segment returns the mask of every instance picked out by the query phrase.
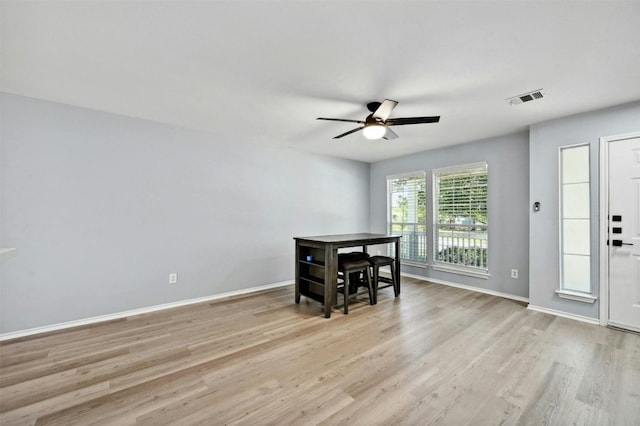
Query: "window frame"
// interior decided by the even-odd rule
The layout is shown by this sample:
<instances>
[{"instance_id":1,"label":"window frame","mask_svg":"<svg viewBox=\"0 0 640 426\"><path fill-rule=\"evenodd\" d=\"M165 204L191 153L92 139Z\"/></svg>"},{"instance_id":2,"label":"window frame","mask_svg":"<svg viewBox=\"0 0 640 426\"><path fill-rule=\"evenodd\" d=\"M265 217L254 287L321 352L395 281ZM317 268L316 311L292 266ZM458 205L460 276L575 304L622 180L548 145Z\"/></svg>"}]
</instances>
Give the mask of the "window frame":
<instances>
[{"instance_id":1,"label":"window frame","mask_svg":"<svg viewBox=\"0 0 640 426\"><path fill-rule=\"evenodd\" d=\"M424 253L424 259L411 259L401 258L402 264L411 266L426 267L427 263L429 259L428 254L428 244L427 221L428 214L427 203L427 172L424 170L386 176L387 191L387 218L386 229L388 234L393 235L397 235L397 231L393 231L393 225L398 223L412 225L416 227L421 226L424 228L424 244L421 244L417 251ZM424 223L415 222L411 223L397 222L393 222L393 206L391 198L391 181L402 179L409 179L412 178L421 178L424 183L425 196L424 207L424 212L425 218ZM393 246L388 249L388 254L395 256ZM403 248L403 237L400 240L400 247Z\"/></svg>"},{"instance_id":2,"label":"window frame","mask_svg":"<svg viewBox=\"0 0 640 426\"><path fill-rule=\"evenodd\" d=\"M582 143L562 146L558 147L558 228L559 268L559 288L555 292L560 298L587 303L593 303L598 299L593 294L594 285L591 270L592 259L591 228L592 223L591 204L592 173L591 168L591 143ZM582 254L570 253L565 251L565 219L566 221L564 206L566 185L576 185L578 184L588 184L587 192L588 196L587 206L588 217L582 218L571 218L568 220L588 220L588 254ZM564 183L564 169L563 156L565 151L577 148L587 148L587 180L583 182L576 182ZM585 291L574 288L567 287L565 281L565 255L578 256L587 257L589 266L588 269L589 290Z\"/></svg>"},{"instance_id":3,"label":"window frame","mask_svg":"<svg viewBox=\"0 0 640 426\"><path fill-rule=\"evenodd\" d=\"M432 215L433 237L432 245L433 253L433 260L432 269L439 271L455 273L479 278L488 279L491 275L489 272L490 257L489 218L489 167L487 161L476 162L439 168L431 170L432 176L433 211ZM449 225L439 223L440 211L439 213L440 183L440 177L445 174L455 172L459 172L476 170L484 167L486 175L486 197L484 201L486 208L487 222L483 225L478 225L484 228L486 237L484 245L481 243L480 249L486 249L486 262L481 266L476 266L442 261L438 260L440 233L438 229L440 225ZM470 233L472 228L468 228Z\"/></svg>"}]
</instances>

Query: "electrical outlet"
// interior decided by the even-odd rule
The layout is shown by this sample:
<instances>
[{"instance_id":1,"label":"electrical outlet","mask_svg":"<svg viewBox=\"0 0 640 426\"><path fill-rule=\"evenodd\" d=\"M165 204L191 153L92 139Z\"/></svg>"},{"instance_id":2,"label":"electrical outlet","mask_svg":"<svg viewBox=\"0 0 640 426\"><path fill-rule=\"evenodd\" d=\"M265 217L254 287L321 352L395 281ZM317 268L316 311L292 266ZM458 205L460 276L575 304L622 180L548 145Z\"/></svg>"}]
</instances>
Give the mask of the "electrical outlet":
<instances>
[{"instance_id":1,"label":"electrical outlet","mask_svg":"<svg viewBox=\"0 0 640 426\"><path fill-rule=\"evenodd\" d=\"M177 273L172 273L170 274L169 275L169 283L172 284L176 284L177 282Z\"/></svg>"},{"instance_id":2,"label":"electrical outlet","mask_svg":"<svg viewBox=\"0 0 640 426\"><path fill-rule=\"evenodd\" d=\"M511 278L516 279L518 278L518 269L512 269L511 272Z\"/></svg>"}]
</instances>

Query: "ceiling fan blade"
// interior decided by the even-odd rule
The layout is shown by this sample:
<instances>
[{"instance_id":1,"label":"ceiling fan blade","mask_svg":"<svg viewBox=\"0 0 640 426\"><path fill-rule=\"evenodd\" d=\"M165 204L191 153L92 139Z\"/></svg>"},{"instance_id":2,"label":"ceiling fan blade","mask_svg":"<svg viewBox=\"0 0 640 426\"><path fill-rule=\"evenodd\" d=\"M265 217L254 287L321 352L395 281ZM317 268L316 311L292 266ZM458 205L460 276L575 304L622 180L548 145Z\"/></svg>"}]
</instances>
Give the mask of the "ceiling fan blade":
<instances>
[{"instance_id":1,"label":"ceiling fan blade","mask_svg":"<svg viewBox=\"0 0 640 426\"><path fill-rule=\"evenodd\" d=\"M363 129L365 127L363 126L351 130L339 135L334 137L333 139L338 139L353 133L357 131L359 131Z\"/></svg>"},{"instance_id":2,"label":"ceiling fan blade","mask_svg":"<svg viewBox=\"0 0 640 426\"><path fill-rule=\"evenodd\" d=\"M317 120L337 121L340 122L347 122L363 124L365 123L364 121L356 120L344 119L330 118L326 118L318 117Z\"/></svg>"},{"instance_id":3,"label":"ceiling fan blade","mask_svg":"<svg viewBox=\"0 0 640 426\"><path fill-rule=\"evenodd\" d=\"M393 100L385 99L376 110L372 115L374 118L378 118L384 121L388 118L391 113L398 103L399 102Z\"/></svg>"},{"instance_id":4,"label":"ceiling fan blade","mask_svg":"<svg viewBox=\"0 0 640 426\"><path fill-rule=\"evenodd\" d=\"M388 126L401 125L415 124L428 123L436 123L440 121L440 116L430 116L428 117L414 117L396 118L392 118L385 121L384 124Z\"/></svg>"},{"instance_id":5,"label":"ceiling fan blade","mask_svg":"<svg viewBox=\"0 0 640 426\"><path fill-rule=\"evenodd\" d=\"M386 131L384 136L383 137L384 139L389 140L393 140L398 138L398 135L390 129L391 128L386 127Z\"/></svg>"}]
</instances>

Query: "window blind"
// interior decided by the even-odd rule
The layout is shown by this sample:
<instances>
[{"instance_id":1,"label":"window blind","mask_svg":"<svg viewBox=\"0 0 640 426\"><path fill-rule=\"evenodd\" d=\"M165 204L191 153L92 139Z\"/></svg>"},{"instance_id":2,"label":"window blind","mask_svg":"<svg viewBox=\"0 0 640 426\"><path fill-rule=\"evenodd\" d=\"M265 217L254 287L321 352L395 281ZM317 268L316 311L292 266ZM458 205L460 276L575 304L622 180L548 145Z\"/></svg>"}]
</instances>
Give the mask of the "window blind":
<instances>
[{"instance_id":1,"label":"window blind","mask_svg":"<svg viewBox=\"0 0 640 426\"><path fill-rule=\"evenodd\" d=\"M471 165L435 170L433 173L435 209L434 221L435 255L436 261L457 266L476 268L486 270L488 254L488 211L487 207L488 183L488 170L486 162Z\"/></svg>"}]
</instances>

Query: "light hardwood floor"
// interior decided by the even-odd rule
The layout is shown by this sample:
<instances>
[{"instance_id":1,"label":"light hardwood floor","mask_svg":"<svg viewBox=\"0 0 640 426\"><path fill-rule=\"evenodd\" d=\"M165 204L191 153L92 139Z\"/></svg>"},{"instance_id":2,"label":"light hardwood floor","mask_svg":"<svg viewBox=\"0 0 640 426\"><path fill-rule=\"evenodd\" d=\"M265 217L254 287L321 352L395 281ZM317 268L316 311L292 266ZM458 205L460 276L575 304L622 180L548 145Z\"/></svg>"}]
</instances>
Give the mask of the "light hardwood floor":
<instances>
[{"instance_id":1,"label":"light hardwood floor","mask_svg":"<svg viewBox=\"0 0 640 426\"><path fill-rule=\"evenodd\" d=\"M294 304L293 286L225 300L188 306L75 329L6 342L0 345L0 425L12 425L175 424L322 425L426 425L430 424L459 425L538 424L567 425L640 425L640 336L527 310L523 304L502 298L403 278L402 296L394 300L391 288L381 290L378 304L350 303L350 313L345 316L337 308L330 319L323 318L320 304L303 297L300 305Z\"/></svg>"}]
</instances>

